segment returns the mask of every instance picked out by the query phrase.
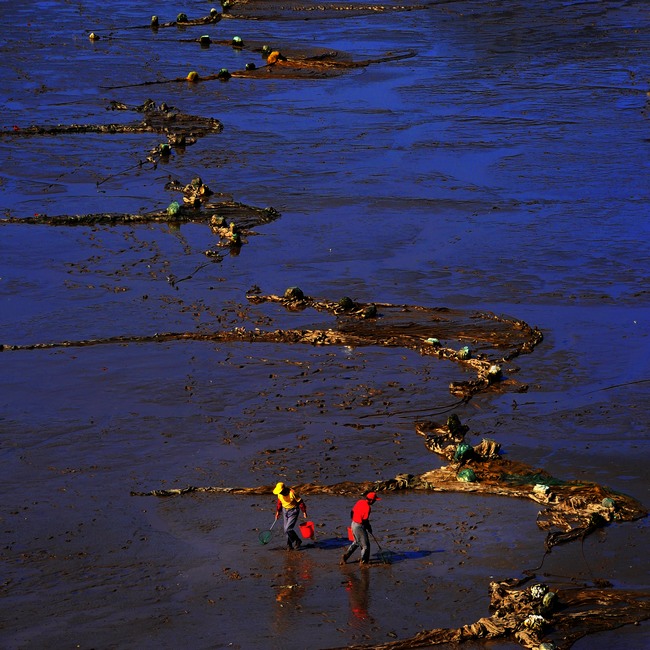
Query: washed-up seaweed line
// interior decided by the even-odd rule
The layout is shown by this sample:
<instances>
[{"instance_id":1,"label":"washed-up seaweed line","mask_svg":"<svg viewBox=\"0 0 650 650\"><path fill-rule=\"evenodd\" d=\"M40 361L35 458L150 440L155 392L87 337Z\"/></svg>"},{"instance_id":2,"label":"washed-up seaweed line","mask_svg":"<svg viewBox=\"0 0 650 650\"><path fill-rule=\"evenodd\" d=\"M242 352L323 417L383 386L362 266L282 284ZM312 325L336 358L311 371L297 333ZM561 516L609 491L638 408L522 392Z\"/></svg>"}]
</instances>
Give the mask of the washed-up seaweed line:
<instances>
[{"instance_id":1,"label":"washed-up seaweed line","mask_svg":"<svg viewBox=\"0 0 650 650\"><path fill-rule=\"evenodd\" d=\"M311 78L327 78L351 70L366 67L370 65L400 60L414 57L417 53L411 49L403 52L387 54L383 56L356 61L337 58L340 54L335 51L310 57L306 56L285 56L272 64L263 65L251 70L243 70L233 71L231 75L234 78L272 78L283 77L300 78L301 76Z\"/></svg>"},{"instance_id":2,"label":"washed-up seaweed line","mask_svg":"<svg viewBox=\"0 0 650 650\"><path fill-rule=\"evenodd\" d=\"M355 482L348 481L327 485L308 483L296 485L296 490L303 494L353 495L369 491L383 492L392 491L456 492L529 499L546 507L538 514L537 523L540 528L548 531L544 547L548 553L555 546L580 539L611 522L633 521L647 516L647 510L633 498L594 483L559 480L541 470L521 462L503 459L499 453L500 444L484 438L463 460L418 475L400 474L389 480ZM271 494L274 485L247 487L192 486L130 493L135 496L155 496L162 497L179 496L199 492L245 495ZM427 433L437 442L426 445L429 450L439 449L442 457L447 458L450 449L457 449L458 445L451 441L456 439L446 427L433 429L439 433ZM472 481L459 480L460 469L471 469L476 475ZM440 439L445 439L450 443L440 445Z\"/></svg>"},{"instance_id":3,"label":"washed-up seaweed line","mask_svg":"<svg viewBox=\"0 0 650 650\"><path fill-rule=\"evenodd\" d=\"M305 344L317 346L337 346L360 347L374 345L380 345L386 347L415 347L411 344L404 345L393 338L380 343L370 341L364 337L331 329L322 330L288 329L279 329L271 331L252 330L241 327L221 332L176 332L156 333L149 335L121 335L102 338L73 340L16 345L10 344L0 344L0 351L32 350L94 346L98 345L119 344L161 343L175 341L234 342ZM452 349L442 349L437 351L439 357L454 360L477 371L477 379L450 383L450 392L468 401L474 394L488 387L493 383L488 374L490 364L481 359L460 360L458 352Z\"/></svg>"},{"instance_id":4,"label":"washed-up seaweed line","mask_svg":"<svg viewBox=\"0 0 650 650\"><path fill-rule=\"evenodd\" d=\"M130 107L120 102L112 101L106 110L128 110L144 113L144 117L140 122L128 124L115 123L103 124L61 124L48 126L34 125L23 127L17 125L10 129L0 129L0 137L16 137L53 136L88 133L110 134L153 133L166 134L170 139L170 143L177 144L180 136L184 138L181 144L191 144L199 137L214 133L219 133L223 131L223 125L217 118L188 115L171 106L164 104L158 106L151 100L147 100L143 105L134 107Z\"/></svg>"},{"instance_id":5,"label":"washed-up seaweed line","mask_svg":"<svg viewBox=\"0 0 650 650\"><path fill-rule=\"evenodd\" d=\"M409 348L423 354L453 361L476 373L476 379L449 383L450 392L460 398L468 400L476 393L501 382L501 363L507 363L523 353L530 353L544 339L541 331L520 320L485 312L476 312L470 315L463 314L465 324L458 325L460 312L444 308L435 309L412 305L397 305L386 303L358 303L345 298L337 302L307 296L297 287L291 287L282 295L248 295L248 300L255 303L272 302L282 304L286 309L296 311L310 308L336 315L341 319L337 329L325 330L299 330L302 342L318 345L334 345L353 346L372 345ZM485 343L508 348L502 356L492 359L484 354L475 354L467 357L462 347L458 349L443 345L440 341L452 337L458 342ZM401 316L408 319L405 326L395 320ZM431 336L437 329L441 333L438 338ZM496 331L499 325L506 331ZM428 331L430 336L424 337L424 331ZM425 323L418 323L424 317Z\"/></svg>"},{"instance_id":6,"label":"washed-up seaweed line","mask_svg":"<svg viewBox=\"0 0 650 650\"><path fill-rule=\"evenodd\" d=\"M278 53L278 59L251 69L236 70L231 72L224 68L216 73L198 75L197 71L191 71L185 76L156 80L149 80L140 82L101 87L110 90L115 90L134 87L174 83L197 83L209 81L226 81L231 78L265 79L284 78L298 79L303 78L309 79L328 78L340 75L347 71L366 67L370 65L400 60L416 56L416 52L412 50L407 50L402 52L386 54L378 57L355 61L344 58L339 58L342 53L335 51L330 51L313 56L303 55L290 56ZM262 52L261 45L258 49ZM216 44L227 44L224 42Z\"/></svg>"},{"instance_id":7,"label":"washed-up seaweed line","mask_svg":"<svg viewBox=\"0 0 650 650\"><path fill-rule=\"evenodd\" d=\"M157 210L144 213L93 213L77 215L54 215L40 214L23 217L12 217L0 218L0 224L66 226L127 225L154 223L167 223L172 224L191 223L207 223L214 217L223 217L227 220L236 219L238 227L247 228L273 221L279 217L279 213L272 207L260 208L229 200L218 202L201 204L199 209L180 206L178 211L172 214L167 210Z\"/></svg>"},{"instance_id":8,"label":"washed-up seaweed line","mask_svg":"<svg viewBox=\"0 0 650 650\"><path fill-rule=\"evenodd\" d=\"M645 508L633 498L592 483L565 481L549 490L541 490L535 486L546 484L524 485L509 484L507 478L513 470L517 469L517 476L522 474L539 479L541 473L523 463L499 459L484 462L475 482L463 482L458 479L458 467L453 465L441 467L419 475L399 474L393 479L376 481L342 482L328 485L309 483L298 484L294 487L299 493L307 495L356 495L369 491L384 492L409 491L478 494L528 499L549 507L538 515L538 527L543 528L555 527L565 529L548 532L545 542L546 549L580 539L611 522L633 521L648 516ZM274 485L247 487L193 486L145 491L131 491L132 496L174 497L195 493L220 493L238 495L257 495L272 494ZM607 505L608 498L613 502L612 506Z\"/></svg>"},{"instance_id":9,"label":"washed-up seaweed line","mask_svg":"<svg viewBox=\"0 0 650 650\"><path fill-rule=\"evenodd\" d=\"M463 400L468 400L476 393L498 383L500 377L493 372L495 362L482 353L466 359L463 350L428 343L422 336L410 335L409 328L391 327L390 323L377 327L368 327L368 321L382 321L381 310L391 310L397 313L434 316L433 320L425 326L430 333L436 326L442 331L450 326L449 310L433 310L415 306L349 302L342 305L340 301L317 300L303 295L299 288L292 287L284 296L251 294L247 296L250 302L278 302L291 310L302 310L308 307L340 316L345 315L348 321L337 328L325 329L279 329L271 331L241 327L219 332L172 332L130 336L124 335L101 338L15 345L0 343L0 351L34 350L114 344L156 343L189 340L197 341L306 344L318 346L343 346L356 347L369 346L402 347L415 350L420 353L456 362L477 375L474 379L450 383L450 392ZM491 328L485 328L485 323L504 323L512 333L516 332L523 340L514 345L497 361L505 363L523 352L530 352L542 339L541 332L520 321L485 313L476 313L469 318L481 322L483 328L468 325L466 331L455 332L456 336L474 341L482 337L485 342L492 342L495 336Z\"/></svg>"}]
</instances>

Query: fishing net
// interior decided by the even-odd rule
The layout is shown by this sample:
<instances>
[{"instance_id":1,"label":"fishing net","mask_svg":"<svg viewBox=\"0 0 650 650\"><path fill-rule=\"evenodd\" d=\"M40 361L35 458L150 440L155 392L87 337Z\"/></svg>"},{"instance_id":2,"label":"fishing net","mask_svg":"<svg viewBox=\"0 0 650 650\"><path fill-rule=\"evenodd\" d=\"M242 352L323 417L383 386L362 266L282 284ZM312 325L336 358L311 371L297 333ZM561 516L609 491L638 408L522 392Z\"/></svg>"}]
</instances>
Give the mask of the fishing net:
<instances>
[{"instance_id":1,"label":"fishing net","mask_svg":"<svg viewBox=\"0 0 650 650\"><path fill-rule=\"evenodd\" d=\"M264 530L266 531L261 531L258 536L260 543L264 545L268 544L271 540L273 536L273 531L271 530Z\"/></svg>"},{"instance_id":2,"label":"fishing net","mask_svg":"<svg viewBox=\"0 0 650 650\"><path fill-rule=\"evenodd\" d=\"M558 486L565 485L567 482L549 475L543 472L532 472L530 473L523 473L519 474L515 473L509 474L503 474L501 478L504 482L519 486L530 485Z\"/></svg>"}]
</instances>

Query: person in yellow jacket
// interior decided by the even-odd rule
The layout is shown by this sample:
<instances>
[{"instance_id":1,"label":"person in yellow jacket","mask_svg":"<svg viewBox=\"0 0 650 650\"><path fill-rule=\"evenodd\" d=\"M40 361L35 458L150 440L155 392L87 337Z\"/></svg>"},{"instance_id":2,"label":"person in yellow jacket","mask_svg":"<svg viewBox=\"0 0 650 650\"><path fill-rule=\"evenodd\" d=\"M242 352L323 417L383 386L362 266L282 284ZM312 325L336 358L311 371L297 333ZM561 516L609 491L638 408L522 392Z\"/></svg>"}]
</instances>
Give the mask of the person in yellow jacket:
<instances>
[{"instance_id":1,"label":"person in yellow jacket","mask_svg":"<svg viewBox=\"0 0 650 650\"><path fill-rule=\"evenodd\" d=\"M299 510L303 513L304 518L307 519L307 510L304 501L290 488L286 486L283 482L278 482L272 493L277 496L275 520L277 520L282 512L283 516L284 530L287 536L287 549L292 550L301 546L302 542L294 528L299 516Z\"/></svg>"}]
</instances>

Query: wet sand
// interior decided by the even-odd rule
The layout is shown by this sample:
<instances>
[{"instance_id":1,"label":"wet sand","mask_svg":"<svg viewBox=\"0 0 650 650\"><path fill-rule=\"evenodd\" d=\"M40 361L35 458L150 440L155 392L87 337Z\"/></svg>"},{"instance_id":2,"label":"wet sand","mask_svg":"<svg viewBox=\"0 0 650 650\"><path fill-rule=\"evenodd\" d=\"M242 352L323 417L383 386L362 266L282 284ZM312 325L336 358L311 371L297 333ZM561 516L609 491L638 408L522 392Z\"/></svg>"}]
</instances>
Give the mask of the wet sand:
<instances>
[{"instance_id":1,"label":"wet sand","mask_svg":"<svg viewBox=\"0 0 650 650\"><path fill-rule=\"evenodd\" d=\"M13 345L166 332L323 327L329 317L245 300L251 286L275 294L295 285L314 296L491 311L518 318L544 331L544 343L507 367L508 376L528 385L527 393L487 391L456 410L474 441L494 437L509 457L543 468L560 478L596 481L648 503L648 258L647 115L648 67L643 2L545 6L451 2L425 10L331 19L223 20L213 27L215 36L342 49L357 61L413 47L417 57L374 65L326 80L255 79L155 85L108 92L105 86L243 68L251 53L187 42L205 29L129 30L162 10L149 2L117 3L107 16L91 2L11 8L14 25L1 49L3 128L115 121L105 108L115 99L135 106L150 98L223 122L225 128L157 163L138 165L162 140L160 134L0 137L0 191L5 217L163 210L179 195L163 189L171 177L186 183L196 176L235 201L279 210L281 218L259 227L240 250L202 267L217 239L206 224L73 227L0 224L0 344ZM535 524L537 505L508 499L446 494L388 494L374 510L374 535L395 561L368 570L338 565L353 497L310 496L310 518L318 525L314 546L289 555L278 535L265 547L256 536L273 521L273 498L194 494L177 498L132 497L130 492L196 485L246 485L388 479L402 472L419 473L441 465L413 429L416 418L445 419L449 382L468 378L456 365L398 348L353 348L171 341L0 353L0 437L3 466L1 646L8 648L76 647L327 648L408 638L422 629L461 626L488 614L488 583L536 568L539 579L557 585L610 581L615 587L648 590L648 520L613 526L544 556L544 534ZM650 641L647 622L583 639L574 648L640 648ZM508 641L475 647L514 648ZM209 4L187 13L205 16Z\"/></svg>"}]
</instances>

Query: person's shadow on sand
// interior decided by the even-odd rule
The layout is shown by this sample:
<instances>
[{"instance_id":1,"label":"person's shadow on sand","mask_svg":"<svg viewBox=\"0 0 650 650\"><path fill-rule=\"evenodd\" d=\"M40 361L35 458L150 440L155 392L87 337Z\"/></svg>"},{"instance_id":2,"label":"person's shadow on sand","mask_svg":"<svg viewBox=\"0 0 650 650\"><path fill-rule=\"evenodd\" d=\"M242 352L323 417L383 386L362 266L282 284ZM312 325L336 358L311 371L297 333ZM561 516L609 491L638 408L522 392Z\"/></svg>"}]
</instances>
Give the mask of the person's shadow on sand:
<instances>
[{"instance_id":1,"label":"person's shadow on sand","mask_svg":"<svg viewBox=\"0 0 650 650\"><path fill-rule=\"evenodd\" d=\"M380 562L386 564L394 564L409 560L418 560L429 556L434 553L442 553L445 549L409 551L398 552L384 549L381 549L372 556ZM325 550L337 550L348 547L350 542L347 538L339 537L331 537L310 543L303 546L303 548L317 548Z\"/></svg>"}]
</instances>

